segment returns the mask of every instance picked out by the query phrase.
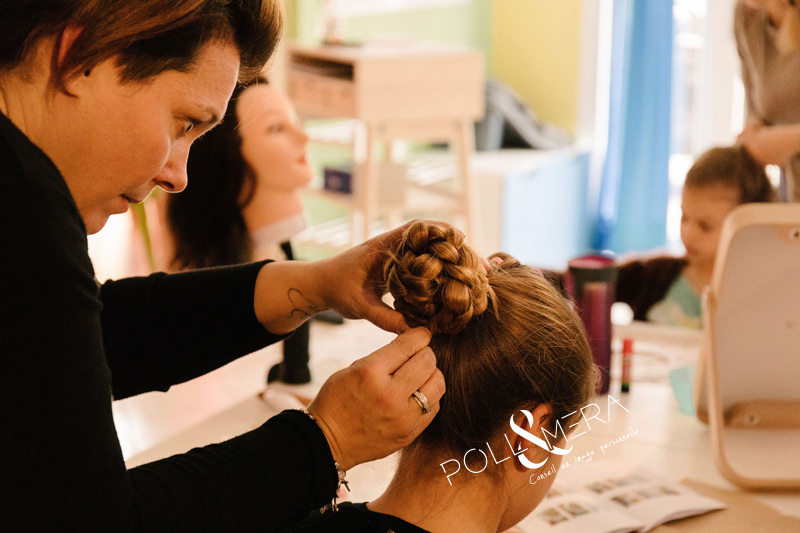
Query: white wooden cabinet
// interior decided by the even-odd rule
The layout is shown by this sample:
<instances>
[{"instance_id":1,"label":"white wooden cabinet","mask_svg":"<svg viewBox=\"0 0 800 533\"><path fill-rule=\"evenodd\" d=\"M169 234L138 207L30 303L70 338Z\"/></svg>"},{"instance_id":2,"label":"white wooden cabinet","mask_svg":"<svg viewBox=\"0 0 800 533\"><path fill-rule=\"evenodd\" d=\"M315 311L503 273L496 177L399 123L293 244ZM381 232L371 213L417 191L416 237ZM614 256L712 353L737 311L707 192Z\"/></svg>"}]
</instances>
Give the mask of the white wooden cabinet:
<instances>
[{"instance_id":1,"label":"white wooden cabinet","mask_svg":"<svg viewBox=\"0 0 800 533\"><path fill-rule=\"evenodd\" d=\"M333 137L335 142L352 143L354 166L351 197L346 202L353 214L349 244L355 244L369 237L379 216L384 216L390 226L399 222L407 211L409 195L392 191L392 201L384 202L388 194L380 194L385 185L381 171L380 144L385 147L384 154L391 154L396 141L411 140L447 143L457 159L454 184L446 189L414 183L408 187L425 188L443 201L430 215L454 210L463 217L463 228L471 240L478 238L474 179L470 169L470 157L474 150L474 122L484 114L484 62L480 52L450 45L410 43L402 46L368 45L360 47L340 46L307 47L294 45L287 48L286 76L289 95L302 119L333 118L351 119L343 129L350 133ZM316 135L312 130L310 137L324 140L325 132Z\"/></svg>"}]
</instances>

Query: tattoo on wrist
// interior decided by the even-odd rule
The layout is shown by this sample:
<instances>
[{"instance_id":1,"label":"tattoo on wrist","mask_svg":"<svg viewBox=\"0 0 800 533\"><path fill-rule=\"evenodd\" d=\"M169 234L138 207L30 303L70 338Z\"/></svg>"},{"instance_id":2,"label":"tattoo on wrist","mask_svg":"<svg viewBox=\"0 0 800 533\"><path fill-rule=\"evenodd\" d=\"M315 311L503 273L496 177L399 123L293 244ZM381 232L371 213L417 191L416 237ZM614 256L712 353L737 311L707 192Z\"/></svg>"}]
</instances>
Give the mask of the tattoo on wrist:
<instances>
[{"instance_id":1,"label":"tattoo on wrist","mask_svg":"<svg viewBox=\"0 0 800 533\"><path fill-rule=\"evenodd\" d=\"M302 294L298 289L290 288L287 294L287 296L293 307L289 314L289 318L301 318L306 319L323 310L323 308L317 305Z\"/></svg>"}]
</instances>

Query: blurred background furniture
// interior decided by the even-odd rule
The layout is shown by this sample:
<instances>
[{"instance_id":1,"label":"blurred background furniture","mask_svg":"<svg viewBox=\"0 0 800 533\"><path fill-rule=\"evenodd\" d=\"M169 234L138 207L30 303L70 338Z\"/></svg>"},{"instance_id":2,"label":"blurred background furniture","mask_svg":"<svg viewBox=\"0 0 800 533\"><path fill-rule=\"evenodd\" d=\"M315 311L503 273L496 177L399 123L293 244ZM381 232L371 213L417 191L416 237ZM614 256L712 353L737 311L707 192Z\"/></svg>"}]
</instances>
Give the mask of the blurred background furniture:
<instances>
[{"instance_id":1,"label":"blurred background furniture","mask_svg":"<svg viewBox=\"0 0 800 533\"><path fill-rule=\"evenodd\" d=\"M474 151L474 122L482 117L484 110L484 67L482 53L461 46L412 42L405 42L401 45L377 44L358 46L290 46L287 51L286 74L289 95L302 119L350 119L308 128L312 141L350 147L353 160L350 193L332 192L320 189L318 193L348 208L352 217L347 238L336 241L343 247L359 243L376 232L378 219L382 217L387 227L399 224L408 213L454 214L469 237L477 239L478 229L474 179L470 167L471 156ZM456 173L453 179L428 181L416 179L403 168L391 179L391 166L384 162L402 163L405 141L447 143L456 159ZM313 230L306 237L325 240L325 232L315 234ZM328 227L327 234L337 233Z\"/></svg>"}]
</instances>

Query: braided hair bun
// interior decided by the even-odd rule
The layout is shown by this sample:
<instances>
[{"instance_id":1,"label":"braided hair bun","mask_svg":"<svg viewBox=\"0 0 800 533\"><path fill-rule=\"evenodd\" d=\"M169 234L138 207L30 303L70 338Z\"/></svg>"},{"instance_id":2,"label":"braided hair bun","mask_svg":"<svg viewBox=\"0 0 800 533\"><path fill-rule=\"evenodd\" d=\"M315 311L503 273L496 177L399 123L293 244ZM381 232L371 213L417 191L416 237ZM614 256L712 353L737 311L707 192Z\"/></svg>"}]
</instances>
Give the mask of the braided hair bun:
<instances>
[{"instance_id":1,"label":"braided hair bun","mask_svg":"<svg viewBox=\"0 0 800 533\"><path fill-rule=\"evenodd\" d=\"M411 326L426 326L435 334L454 334L463 329L472 317L484 312L492 295L486 272L475 250L465 243L463 234L455 228L432 222L417 221L407 228L395 253L391 254L384 265L384 277L388 290L395 299L395 307Z\"/></svg>"}]
</instances>

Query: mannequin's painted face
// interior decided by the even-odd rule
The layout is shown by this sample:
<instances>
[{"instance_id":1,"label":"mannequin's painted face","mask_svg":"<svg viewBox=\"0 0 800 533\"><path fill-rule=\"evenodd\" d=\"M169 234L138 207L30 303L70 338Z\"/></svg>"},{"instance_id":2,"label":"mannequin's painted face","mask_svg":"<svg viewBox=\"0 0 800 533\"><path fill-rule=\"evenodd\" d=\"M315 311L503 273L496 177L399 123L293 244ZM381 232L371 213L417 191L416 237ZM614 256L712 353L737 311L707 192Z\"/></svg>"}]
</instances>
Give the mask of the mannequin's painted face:
<instances>
[{"instance_id":1,"label":"mannequin's painted face","mask_svg":"<svg viewBox=\"0 0 800 533\"><path fill-rule=\"evenodd\" d=\"M313 175L307 159L306 148L308 137L301 127L290 103L285 95L268 85L254 85L243 91L237 100L236 111L239 127L239 133L242 139L241 149L243 158L256 175L257 187L265 189L284 190L293 190L306 186L310 181Z\"/></svg>"}]
</instances>

